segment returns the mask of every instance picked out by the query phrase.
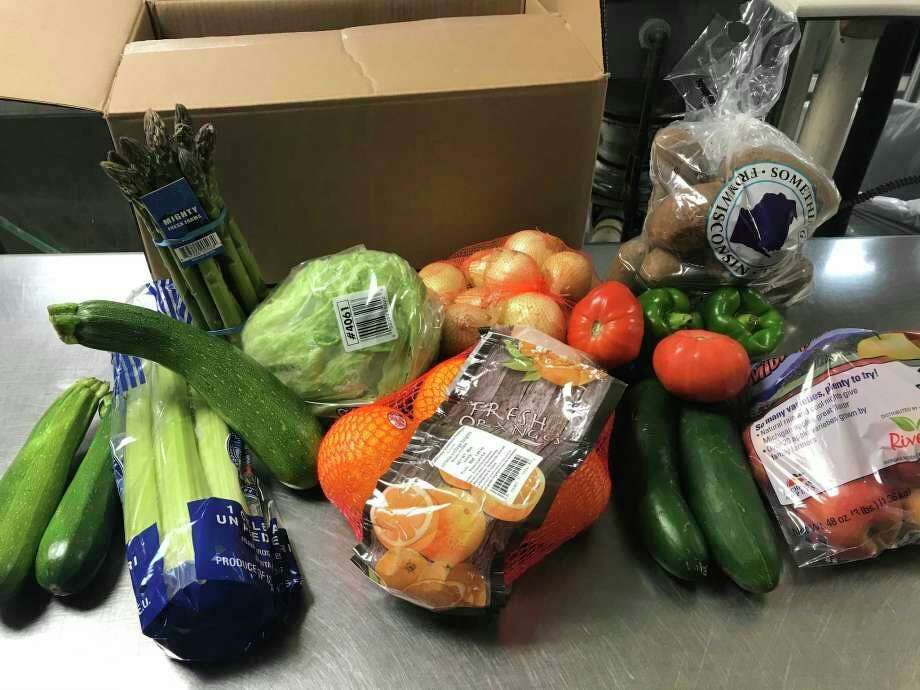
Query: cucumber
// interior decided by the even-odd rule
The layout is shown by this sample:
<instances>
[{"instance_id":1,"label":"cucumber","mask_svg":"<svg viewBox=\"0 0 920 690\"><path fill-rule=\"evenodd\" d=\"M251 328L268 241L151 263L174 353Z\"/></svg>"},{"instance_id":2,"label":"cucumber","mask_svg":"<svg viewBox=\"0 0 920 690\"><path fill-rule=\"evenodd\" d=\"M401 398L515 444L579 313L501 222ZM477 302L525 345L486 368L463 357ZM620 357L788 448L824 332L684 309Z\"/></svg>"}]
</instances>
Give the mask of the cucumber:
<instances>
[{"instance_id":1,"label":"cucumber","mask_svg":"<svg viewBox=\"0 0 920 690\"><path fill-rule=\"evenodd\" d=\"M655 378L650 378L631 386L617 411L617 424L622 426L620 439L625 442L626 462L630 462L632 471L627 479L633 485L625 489L631 493L640 534L647 549L660 566L675 577L692 581L701 579L707 575L709 556L704 536L682 494L678 472L677 409L673 399Z\"/></svg>"},{"instance_id":2,"label":"cucumber","mask_svg":"<svg viewBox=\"0 0 920 690\"><path fill-rule=\"evenodd\" d=\"M38 421L21 449L0 480L0 602L15 595L33 570L37 551L43 534L66 488L73 458L86 432L101 398L108 393L108 384L93 378L85 378L76 381L55 400Z\"/></svg>"},{"instance_id":3,"label":"cucumber","mask_svg":"<svg viewBox=\"0 0 920 690\"><path fill-rule=\"evenodd\" d=\"M687 405L681 409L680 420L681 467L689 503L702 528L714 558L724 572L742 588L753 593L765 593L775 588L779 582L781 563L771 520L762 502L755 482L751 474L738 431L729 417L710 407Z\"/></svg>"},{"instance_id":4,"label":"cucumber","mask_svg":"<svg viewBox=\"0 0 920 690\"><path fill-rule=\"evenodd\" d=\"M111 429L110 398L103 399L99 409L100 421L88 451L44 532L35 560L35 576L39 585L54 595L64 596L80 592L91 582L101 566L108 551L118 511L118 502L111 459L110 441Z\"/></svg>"},{"instance_id":5,"label":"cucumber","mask_svg":"<svg viewBox=\"0 0 920 690\"><path fill-rule=\"evenodd\" d=\"M231 344L196 327L177 321L155 311L131 305L106 301L92 301L79 304L59 304L48 307L50 320L62 341L101 350L119 352L154 361L178 373L197 391L228 425L239 433L268 468L282 483L295 488L310 488L316 485L316 456L322 433L318 422L301 400L269 371Z\"/></svg>"}]
</instances>

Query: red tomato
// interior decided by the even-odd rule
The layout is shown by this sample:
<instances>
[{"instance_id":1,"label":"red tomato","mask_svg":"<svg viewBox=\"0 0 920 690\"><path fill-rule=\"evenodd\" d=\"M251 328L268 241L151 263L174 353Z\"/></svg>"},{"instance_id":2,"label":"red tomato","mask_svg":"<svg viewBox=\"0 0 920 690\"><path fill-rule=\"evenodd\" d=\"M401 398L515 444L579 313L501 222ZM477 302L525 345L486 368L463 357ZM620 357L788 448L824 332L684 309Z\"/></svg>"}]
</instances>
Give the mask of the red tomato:
<instances>
[{"instance_id":1,"label":"red tomato","mask_svg":"<svg viewBox=\"0 0 920 690\"><path fill-rule=\"evenodd\" d=\"M568 344L586 353L608 369L628 363L638 356L642 343L644 328L644 317L642 307L628 287L619 282L612 281L599 284L575 305L570 316L567 333Z\"/></svg>"},{"instance_id":2,"label":"red tomato","mask_svg":"<svg viewBox=\"0 0 920 690\"><path fill-rule=\"evenodd\" d=\"M750 372L750 360L744 348L735 340L725 335L702 330L680 330L666 337L656 347L653 354L653 368L662 385L670 392L678 397L701 402L719 402L737 396L745 387Z\"/></svg>"}]
</instances>

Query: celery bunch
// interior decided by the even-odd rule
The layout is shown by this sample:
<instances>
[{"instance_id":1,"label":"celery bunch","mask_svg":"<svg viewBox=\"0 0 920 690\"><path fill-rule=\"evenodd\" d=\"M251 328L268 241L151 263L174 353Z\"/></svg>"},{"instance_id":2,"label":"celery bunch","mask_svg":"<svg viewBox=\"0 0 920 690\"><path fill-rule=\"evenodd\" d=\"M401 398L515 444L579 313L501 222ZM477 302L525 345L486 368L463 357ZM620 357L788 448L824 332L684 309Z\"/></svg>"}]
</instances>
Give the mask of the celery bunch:
<instances>
[{"instance_id":1,"label":"celery bunch","mask_svg":"<svg viewBox=\"0 0 920 690\"><path fill-rule=\"evenodd\" d=\"M229 429L197 393L192 390L181 376L160 365L148 363L144 367L147 383L129 390L126 395L126 433L124 482L125 532L128 541L154 523L157 527L164 569L168 571L194 559L189 503L211 497L235 501L245 510L246 502L241 491L238 472L228 453L227 440Z\"/></svg>"}]
</instances>

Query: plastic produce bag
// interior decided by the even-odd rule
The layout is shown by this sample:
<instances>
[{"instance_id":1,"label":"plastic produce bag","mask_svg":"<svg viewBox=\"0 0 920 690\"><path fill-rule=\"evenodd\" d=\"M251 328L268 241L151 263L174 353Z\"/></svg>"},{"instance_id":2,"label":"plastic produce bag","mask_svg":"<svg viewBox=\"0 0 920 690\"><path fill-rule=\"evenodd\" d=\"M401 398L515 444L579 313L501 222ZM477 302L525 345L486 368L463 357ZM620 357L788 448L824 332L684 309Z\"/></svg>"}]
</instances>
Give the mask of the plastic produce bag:
<instances>
[{"instance_id":1,"label":"plastic produce bag","mask_svg":"<svg viewBox=\"0 0 920 690\"><path fill-rule=\"evenodd\" d=\"M812 266L800 252L806 239L838 209L839 195L829 175L782 133L763 121L782 91L789 56L801 34L795 16L766 0L753 0L741 6L741 20L748 37L736 42L740 24L716 18L667 77L682 95L688 108L685 120L660 129L652 144L650 170L653 188L642 235L622 245L611 269L611 278L626 282L636 289L663 286L702 288L741 283L758 289L775 304L790 304L807 296L812 280Z\"/></svg>"},{"instance_id":2,"label":"plastic produce bag","mask_svg":"<svg viewBox=\"0 0 920 690\"><path fill-rule=\"evenodd\" d=\"M234 658L271 633L297 601L302 585L301 574L273 503L256 478L248 449L180 376L163 367L134 357L112 354L115 388L112 441L116 482L124 510L127 559L142 629L171 655L181 660L216 661ZM189 315L169 280L144 285L129 301L189 322Z\"/></svg>"},{"instance_id":3,"label":"plastic produce bag","mask_svg":"<svg viewBox=\"0 0 920 690\"><path fill-rule=\"evenodd\" d=\"M351 560L372 579L393 594L431 610L498 608L503 604L511 581L556 547L595 520L609 497L609 477L601 504L592 503L592 487L573 488L580 471L592 462L592 450L601 437L607 440L609 418L625 386L590 364L576 351L528 327L508 334L490 330L461 366L445 400L416 429L406 447L381 478L365 506L362 522L363 538ZM425 405L424 398L416 398L415 406Z\"/></svg>"},{"instance_id":4,"label":"plastic produce bag","mask_svg":"<svg viewBox=\"0 0 920 690\"><path fill-rule=\"evenodd\" d=\"M920 542L920 333L906 332L877 333L860 329L839 329L822 335L796 354L764 361L753 370L751 422L744 434L753 472L778 520L798 566L827 565L870 558L887 549Z\"/></svg>"},{"instance_id":5,"label":"plastic produce bag","mask_svg":"<svg viewBox=\"0 0 920 690\"><path fill-rule=\"evenodd\" d=\"M335 417L344 409L368 403L403 386L426 370L437 356L442 314L440 303L429 295L414 269L399 256L357 246L341 252L299 264L247 320L242 335L242 348L314 407L317 414Z\"/></svg>"}]
</instances>

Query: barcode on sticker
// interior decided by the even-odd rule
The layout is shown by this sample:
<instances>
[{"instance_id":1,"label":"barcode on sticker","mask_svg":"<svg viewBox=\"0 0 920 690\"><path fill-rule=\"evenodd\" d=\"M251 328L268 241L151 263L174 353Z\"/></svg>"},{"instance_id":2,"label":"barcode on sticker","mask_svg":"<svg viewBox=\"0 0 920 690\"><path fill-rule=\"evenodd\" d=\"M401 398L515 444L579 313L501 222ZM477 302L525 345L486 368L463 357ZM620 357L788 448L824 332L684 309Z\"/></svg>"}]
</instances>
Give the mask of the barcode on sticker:
<instances>
[{"instance_id":1,"label":"barcode on sticker","mask_svg":"<svg viewBox=\"0 0 920 690\"><path fill-rule=\"evenodd\" d=\"M504 499L508 498L509 490L525 469L529 468L531 464L529 459L521 456L514 456L498 477L491 487L491 493Z\"/></svg>"},{"instance_id":2,"label":"barcode on sticker","mask_svg":"<svg viewBox=\"0 0 920 690\"><path fill-rule=\"evenodd\" d=\"M385 287L380 287L375 290L348 294L335 298L334 307L344 349L348 352L391 341L398 337Z\"/></svg>"},{"instance_id":3,"label":"barcode on sticker","mask_svg":"<svg viewBox=\"0 0 920 690\"><path fill-rule=\"evenodd\" d=\"M477 427L463 426L453 433L444 446L430 462L433 466L484 491L488 494L506 503L513 503L530 474L542 461L542 456Z\"/></svg>"},{"instance_id":4,"label":"barcode on sticker","mask_svg":"<svg viewBox=\"0 0 920 690\"><path fill-rule=\"evenodd\" d=\"M198 262L203 259L213 255L223 248L222 242L216 232L212 232L184 245L178 246L174 248L175 255L180 262L185 265Z\"/></svg>"}]
</instances>

